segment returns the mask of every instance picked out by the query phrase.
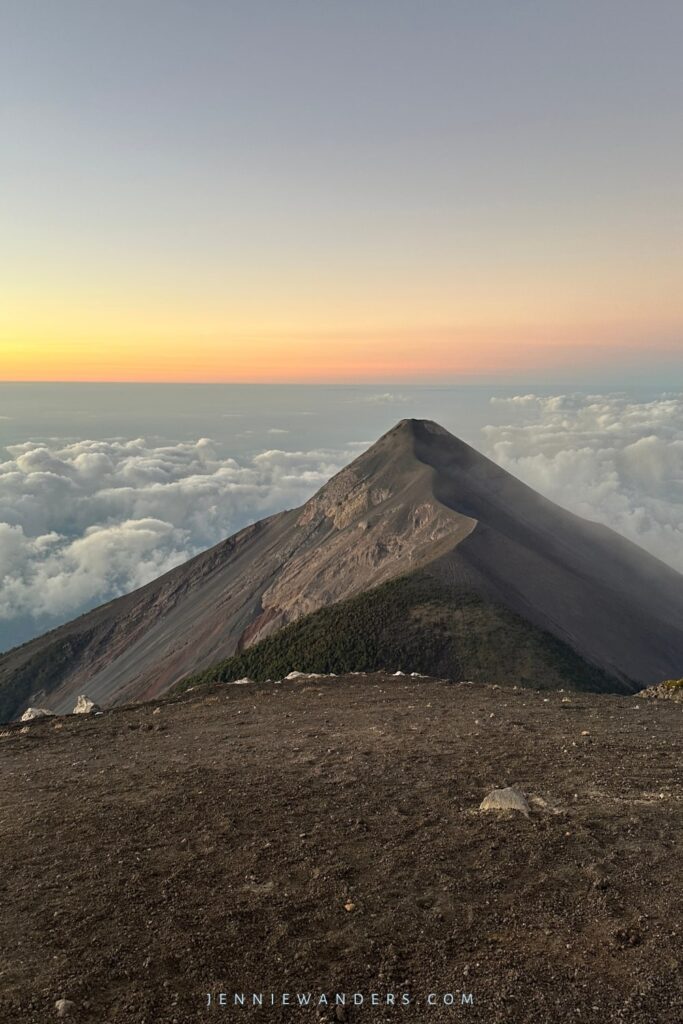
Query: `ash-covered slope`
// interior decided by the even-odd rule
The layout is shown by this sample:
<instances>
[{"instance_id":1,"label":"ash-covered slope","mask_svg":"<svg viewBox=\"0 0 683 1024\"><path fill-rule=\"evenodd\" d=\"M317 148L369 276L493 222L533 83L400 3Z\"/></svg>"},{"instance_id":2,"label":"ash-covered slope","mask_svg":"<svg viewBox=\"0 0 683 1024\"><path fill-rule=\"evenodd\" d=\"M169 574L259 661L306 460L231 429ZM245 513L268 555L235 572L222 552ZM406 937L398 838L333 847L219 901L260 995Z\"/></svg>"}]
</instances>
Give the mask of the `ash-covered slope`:
<instances>
[{"instance_id":1,"label":"ash-covered slope","mask_svg":"<svg viewBox=\"0 0 683 1024\"><path fill-rule=\"evenodd\" d=\"M563 641L591 663L616 676L643 683L677 675L683 660L683 576L608 528L564 511L432 422L418 421L413 425L415 458L433 467L433 494L440 503L474 519L478 525L439 568L450 579L464 576L493 599Z\"/></svg>"},{"instance_id":2,"label":"ash-covered slope","mask_svg":"<svg viewBox=\"0 0 683 1024\"><path fill-rule=\"evenodd\" d=\"M615 690L679 674L683 656L683 577L611 531L584 521L552 504L433 422L405 419L327 484L300 509L283 512L250 527L138 591L111 603L0 657L0 719L15 716L39 693L41 705L68 711L80 691L104 705L156 695L184 677L249 646L304 615L362 593L390 579L423 569L443 583L515 613L532 626L552 634L578 655L614 678Z\"/></svg>"}]
</instances>

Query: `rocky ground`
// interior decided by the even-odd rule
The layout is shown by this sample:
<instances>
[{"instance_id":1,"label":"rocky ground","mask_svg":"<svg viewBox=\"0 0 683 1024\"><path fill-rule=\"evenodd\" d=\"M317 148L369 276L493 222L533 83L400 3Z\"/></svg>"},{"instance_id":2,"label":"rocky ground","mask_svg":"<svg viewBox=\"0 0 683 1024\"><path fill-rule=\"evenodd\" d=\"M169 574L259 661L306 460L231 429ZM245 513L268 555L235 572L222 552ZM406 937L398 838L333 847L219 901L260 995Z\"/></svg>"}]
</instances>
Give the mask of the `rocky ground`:
<instances>
[{"instance_id":1,"label":"rocky ground","mask_svg":"<svg viewBox=\"0 0 683 1024\"><path fill-rule=\"evenodd\" d=\"M192 1024L199 1021L386 1021L553 1022L679 1022L683 1017L681 958L683 950L683 707L677 702L523 691L379 675L234 686L188 695L177 702L123 708L103 714L44 719L0 729L0 838L1 842L0 1021L40 1024L59 1018L102 1024ZM529 816L478 809L490 789L517 783L529 802ZM265 1008L233 1006L235 993L263 993ZM327 1009L320 996L345 992L347 1006ZM295 1005L310 992L310 1006Z\"/></svg>"}]
</instances>

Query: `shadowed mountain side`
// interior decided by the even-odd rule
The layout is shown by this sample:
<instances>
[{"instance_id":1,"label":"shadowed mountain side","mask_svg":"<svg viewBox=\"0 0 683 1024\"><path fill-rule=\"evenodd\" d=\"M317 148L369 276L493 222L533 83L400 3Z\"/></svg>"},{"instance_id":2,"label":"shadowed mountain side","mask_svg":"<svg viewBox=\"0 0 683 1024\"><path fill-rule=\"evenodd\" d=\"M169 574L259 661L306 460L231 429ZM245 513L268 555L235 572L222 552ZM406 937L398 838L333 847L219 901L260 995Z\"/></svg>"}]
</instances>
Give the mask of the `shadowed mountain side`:
<instances>
[{"instance_id":1,"label":"shadowed mountain side","mask_svg":"<svg viewBox=\"0 0 683 1024\"><path fill-rule=\"evenodd\" d=\"M682 664L683 620L683 576L606 527L581 518L555 505L462 442L452 443L452 436L434 424L419 422L415 426L415 454L434 470L434 494L441 503L477 520L477 527L440 566L445 578L461 578L464 564L473 583L505 606L568 643L587 660L620 677L642 680L664 678L673 666Z\"/></svg>"},{"instance_id":2,"label":"shadowed mountain side","mask_svg":"<svg viewBox=\"0 0 683 1024\"><path fill-rule=\"evenodd\" d=\"M683 652L683 577L604 527L586 522L548 501L431 421L404 420L333 478L300 509L284 512L251 526L133 594L120 598L0 657L0 719L18 715L30 700L63 712L70 709L80 691L105 705L153 696L187 676L260 641L291 621L426 566L445 583L463 588L510 611L568 646L581 658L614 678L615 690L680 675Z\"/></svg>"}]
</instances>

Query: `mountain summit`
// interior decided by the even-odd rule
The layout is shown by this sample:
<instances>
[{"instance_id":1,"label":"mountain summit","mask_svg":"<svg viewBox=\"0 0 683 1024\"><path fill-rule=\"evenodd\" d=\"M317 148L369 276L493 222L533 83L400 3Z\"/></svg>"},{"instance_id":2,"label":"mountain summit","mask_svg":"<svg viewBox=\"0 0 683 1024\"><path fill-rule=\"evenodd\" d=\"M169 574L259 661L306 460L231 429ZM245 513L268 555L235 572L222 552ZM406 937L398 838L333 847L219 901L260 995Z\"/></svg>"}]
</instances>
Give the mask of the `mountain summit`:
<instances>
[{"instance_id":1,"label":"mountain summit","mask_svg":"<svg viewBox=\"0 0 683 1024\"><path fill-rule=\"evenodd\" d=\"M680 673L683 665L683 577L609 529L579 518L551 503L433 421L403 419L302 505L258 522L137 591L109 603L0 657L0 719L15 717L30 702L65 711L82 691L104 706L157 695L190 674L260 646L265 639L291 635L292 623L308 623L307 643L329 667L331 652L312 631L322 613L327 640L337 624L360 634L373 623L398 615L412 639L411 653L421 664L404 664L407 669L429 671L438 651L438 668L454 676L537 685L572 685L626 692ZM388 642L388 624L376 644L350 644L356 658L369 662Z\"/></svg>"}]
</instances>

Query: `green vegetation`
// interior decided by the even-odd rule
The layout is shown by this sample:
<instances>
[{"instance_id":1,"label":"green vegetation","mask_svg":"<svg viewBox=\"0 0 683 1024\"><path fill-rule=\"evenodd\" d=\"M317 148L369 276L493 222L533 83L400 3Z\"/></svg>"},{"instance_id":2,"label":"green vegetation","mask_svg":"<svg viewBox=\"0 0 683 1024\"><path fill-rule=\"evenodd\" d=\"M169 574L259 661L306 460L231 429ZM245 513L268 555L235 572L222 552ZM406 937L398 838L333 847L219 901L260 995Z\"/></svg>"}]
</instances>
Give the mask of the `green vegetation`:
<instances>
[{"instance_id":1,"label":"green vegetation","mask_svg":"<svg viewBox=\"0 0 683 1024\"><path fill-rule=\"evenodd\" d=\"M619 681L581 659L571 648L514 614L475 593L449 586L423 573L398 578L358 596L320 610L289 625L268 638L201 673L185 678L176 689L245 677L259 681L281 678L292 670L341 674L353 671L414 671L442 678L511 684L550 689L565 687L597 691L620 690Z\"/></svg>"},{"instance_id":2,"label":"green vegetation","mask_svg":"<svg viewBox=\"0 0 683 1024\"><path fill-rule=\"evenodd\" d=\"M683 689L683 679L676 680L667 680L662 684L667 687L672 689L676 689L680 688Z\"/></svg>"}]
</instances>

